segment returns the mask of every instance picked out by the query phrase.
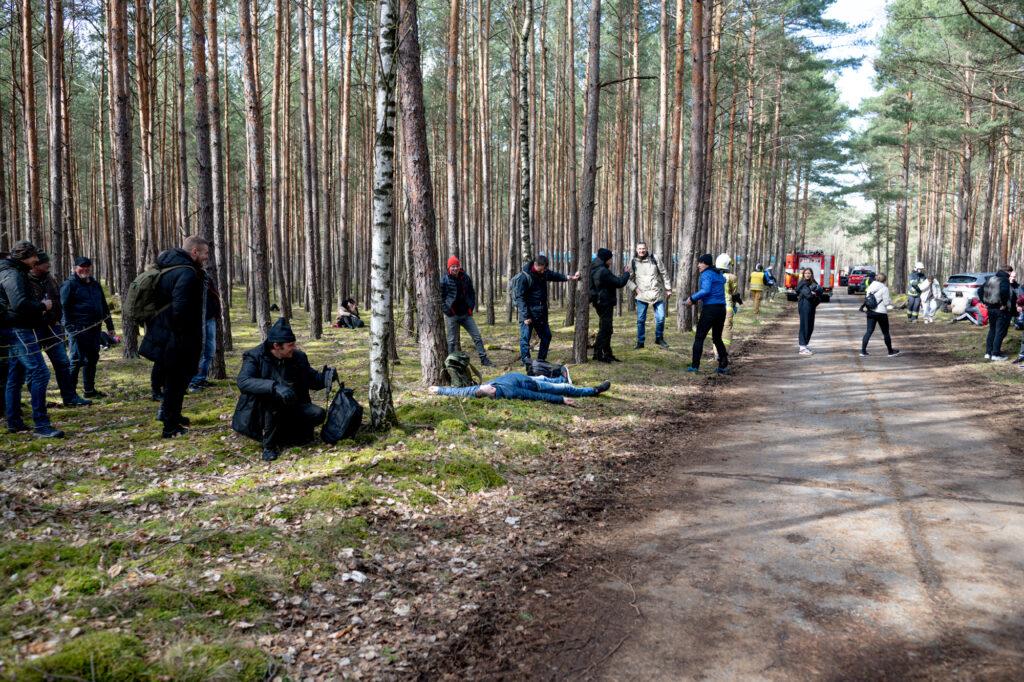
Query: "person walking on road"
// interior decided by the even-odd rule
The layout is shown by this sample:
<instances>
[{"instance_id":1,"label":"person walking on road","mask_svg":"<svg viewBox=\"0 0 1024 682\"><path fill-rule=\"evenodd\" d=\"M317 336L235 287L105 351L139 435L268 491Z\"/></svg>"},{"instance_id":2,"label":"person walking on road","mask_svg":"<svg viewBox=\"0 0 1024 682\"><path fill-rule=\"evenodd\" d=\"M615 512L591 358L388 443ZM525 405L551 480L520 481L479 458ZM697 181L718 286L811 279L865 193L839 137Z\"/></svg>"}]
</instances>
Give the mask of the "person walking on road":
<instances>
[{"instance_id":1,"label":"person walking on road","mask_svg":"<svg viewBox=\"0 0 1024 682\"><path fill-rule=\"evenodd\" d=\"M1005 361L1009 359L1002 354L1002 343L1007 333L1012 315L1013 302L1011 298L1011 278L1012 266L1004 265L982 287L982 302L988 310L989 328L986 343L985 359L995 361Z\"/></svg>"},{"instance_id":2,"label":"person walking on road","mask_svg":"<svg viewBox=\"0 0 1024 682\"><path fill-rule=\"evenodd\" d=\"M907 294L907 319L911 322L917 322L922 305L922 288L926 279L924 273L924 264L918 261L915 265L915 269L911 274L909 278Z\"/></svg>"},{"instance_id":3,"label":"person walking on road","mask_svg":"<svg viewBox=\"0 0 1024 682\"><path fill-rule=\"evenodd\" d=\"M113 322L102 286L92 275L92 263L88 257L80 256L75 261L74 272L62 283L60 291L64 325L69 335L69 340L72 381L77 390L78 378L81 371L85 398L101 398L105 395L96 389L95 381L100 349L101 325L105 325L109 336L114 334Z\"/></svg>"},{"instance_id":4,"label":"person walking on road","mask_svg":"<svg viewBox=\"0 0 1024 682\"><path fill-rule=\"evenodd\" d=\"M755 266L755 270L750 274L750 291L753 302L753 312L756 316L759 314L761 303L763 297L766 284L766 278L763 266L760 263Z\"/></svg>"},{"instance_id":5,"label":"person walking on road","mask_svg":"<svg viewBox=\"0 0 1024 682\"><path fill-rule=\"evenodd\" d=\"M517 281L512 289L519 316L521 334L520 339L521 360L525 365L530 356L530 340L531 330L536 332L540 341L537 359L546 360L552 336L548 323L548 281L562 282L579 280L581 275L578 271L570 276L547 269L549 262L546 256L542 254L523 267L522 273L516 275Z\"/></svg>"},{"instance_id":6,"label":"person walking on road","mask_svg":"<svg viewBox=\"0 0 1024 682\"><path fill-rule=\"evenodd\" d=\"M625 286L630 279L631 271L627 267L621 276L615 276L610 268L613 255L611 251L605 248L600 248L592 262L590 275L591 279L590 297L599 319L599 326L594 345L593 360L607 363L620 361L613 354L611 348L611 337L613 333L613 314L617 296L617 290Z\"/></svg>"},{"instance_id":7,"label":"person walking on road","mask_svg":"<svg viewBox=\"0 0 1024 682\"><path fill-rule=\"evenodd\" d=\"M637 341L634 349L643 349L645 343L646 321L648 309L653 308L656 324L656 345L666 349L670 348L664 339L664 329L666 314L666 302L671 293L670 277L661 260L648 251L647 245L643 242L639 242L636 247L635 256L632 261L629 280L635 288L637 319Z\"/></svg>"},{"instance_id":8,"label":"person walking on road","mask_svg":"<svg viewBox=\"0 0 1024 682\"><path fill-rule=\"evenodd\" d=\"M868 357L867 345L877 325L882 331L884 342L890 358L900 355L900 350L892 348L888 315L888 307L891 303L891 294L887 284L887 276L883 273L878 273L873 281L866 291L865 296L865 304L861 307L866 311L867 321L867 328L862 340L860 357ZM868 304L874 302L873 306Z\"/></svg>"},{"instance_id":9,"label":"person walking on road","mask_svg":"<svg viewBox=\"0 0 1024 682\"><path fill-rule=\"evenodd\" d=\"M42 323L36 330L41 348L50 360L64 407L91 405L91 401L83 399L77 395L75 383L72 378L71 363L66 350L64 332L61 322L63 311L60 301L60 288L50 271L51 263L48 253L40 251L39 260L29 271L28 282L34 299L38 301L51 301L52 307L43 314Z\"/></svg>"},{"instance_id":10,"label":"person walking on road","mask_svg":"<svg viewBox=\"0 0 1024 682\"><path fill-rule=\"evenodd\" d=\"M691 307L699 301L703 302L695 333L691 364L687 371L697 373L699 369L704 343L709 331L718 354L718 366L714 372L727 374L729 362L727 348L721 339L726 317L725 277L714 268L712 254L704 254L698 259L699 281L699 290L686 299L684 305Z\"/></svg>"},{"instance_id":11,"label":"person walking on road","mask_svg":"<svg viewBox=\"0 0 1024 682\"><path fill-rule=\"evenodd\" d=\"M475 306L475 290L471 278L463 269L458 258L452 255L447 262L447 273L441 277L441 290L444 297L444 310L449 354L458 349L461 328L465 328L469 333L474 343L482 366L487 367L496 366L489 359L478 327L473 317Z\"/></svg>"},{"instance_id":12,"label":"person walking on road","mask_svg":"<svg viewBox=\"0 0 1024 682\"><path fill-rule=\"evenodd\" d=\"M796 292L798 299L798 309L800 318L799 335L798 341L800 354L809 355L813 354L808 345L814 330L816 309L824 292L819 283L815 281L813 269L805 267L801 272L801 277L796 287Z\"/></svg>"}]
</instances>

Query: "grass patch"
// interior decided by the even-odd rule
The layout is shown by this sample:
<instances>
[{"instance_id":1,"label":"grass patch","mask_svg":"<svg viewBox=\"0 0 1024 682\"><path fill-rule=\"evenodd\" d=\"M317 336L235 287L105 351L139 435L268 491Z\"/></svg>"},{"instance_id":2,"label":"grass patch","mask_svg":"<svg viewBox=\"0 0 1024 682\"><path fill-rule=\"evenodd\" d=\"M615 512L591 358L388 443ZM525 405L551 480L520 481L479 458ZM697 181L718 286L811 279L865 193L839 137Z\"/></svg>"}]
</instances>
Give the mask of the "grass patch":
<instances>
[{"instance_id":1,"label":"grass patch","mask_svg":"<svg viewBox=\"0 0 1024 682\"><path fill-rule=\"evenodd\" d=\"M14 668L12 678L26 682L47 682L60 679L111 680L156 680L155 671L147 666L145 659L146 650L142 642L135 636L104 631L96 631L69 641L57 652Z\"/></svg>"}]
</instances>

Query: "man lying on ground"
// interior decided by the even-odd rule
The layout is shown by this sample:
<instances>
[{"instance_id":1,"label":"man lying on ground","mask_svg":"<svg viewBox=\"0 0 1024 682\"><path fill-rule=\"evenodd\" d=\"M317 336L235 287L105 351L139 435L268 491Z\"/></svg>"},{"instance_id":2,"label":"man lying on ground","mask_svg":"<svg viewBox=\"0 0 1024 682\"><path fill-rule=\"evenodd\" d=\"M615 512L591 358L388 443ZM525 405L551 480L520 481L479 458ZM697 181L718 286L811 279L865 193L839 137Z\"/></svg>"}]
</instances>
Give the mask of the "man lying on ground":
<instances>
[{"instance_id":1,"label":"man lying on ground","mask_svg":"<svg viewBox=\"0 0 1024 682\"><path fill-rule=\"evenodd\" d=\"M522 373L512 372L501 376L484 384L465 387L447 387L431 386L429 390L431 394L465 397L530 400L541 400L557 404L574 405L573 398L595 396L608 390L611 385L609 381L605 381L595 387L581 388L571 385L565 377L552 378L544 377L532 377Z\"/></svg>"}]
</instances>

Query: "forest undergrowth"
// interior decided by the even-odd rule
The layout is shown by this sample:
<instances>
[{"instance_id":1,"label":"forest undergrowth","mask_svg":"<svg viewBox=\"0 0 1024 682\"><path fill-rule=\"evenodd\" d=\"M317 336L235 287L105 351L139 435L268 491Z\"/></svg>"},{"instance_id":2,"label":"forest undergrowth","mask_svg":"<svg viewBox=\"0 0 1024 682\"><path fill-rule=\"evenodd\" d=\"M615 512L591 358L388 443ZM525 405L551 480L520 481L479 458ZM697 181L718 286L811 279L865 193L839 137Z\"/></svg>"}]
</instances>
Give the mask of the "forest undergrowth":
<instances>
[{"instance_id":1,"label":"forest undergrowth","mask_svg":"<svg viewBox=\"0 0 1024 682\"><path fill-rule=\"evenodd\" d=\"M672 348L634 351L635 317L627 309L617 320L613 348L624 363L573 367L573 382L588 386L608 378L614 387L601 397L578 399L576 407L509 401L464 401L429 395L420 384L417 347L400 333L400 363L394 369L395 402L401 425L382 435L363 429L355 440L286 450L276 463L261 462L259 446L230 431L240 353L257 343L257 331L237 305L233 322L235 350L227 354L228 378L200 394L186 396L184 412L194 427L185 438L162 440L149 393L149 362L103 353L97 386L108 395L87 408L63 409L51 379L52 421L69 435L59 442L0 434L0 581L0 675L19 680L66 679L287 679L408 677L426 669L429 656L477 629L473 621L482 604L521 575L544 564L573 533L573 505L617 482L610 463L639 453L609 451L608 434L645 430L696 392L707 377L686 374L691 336L667 333ZM332 365L363 404L367 388L367 331L329 329L320 341L302 341L307 322L298 315L293 322L313 366ZM484 377L518 369L518 327L502 324L481 327L492 359L500 365ZM736 318L736 338L751 335L786 308L778 303L765 305L758 319L745 309ZM549 359L560 363L571 357L572 329L556 329Z\"/></svg>"}]
</instances>

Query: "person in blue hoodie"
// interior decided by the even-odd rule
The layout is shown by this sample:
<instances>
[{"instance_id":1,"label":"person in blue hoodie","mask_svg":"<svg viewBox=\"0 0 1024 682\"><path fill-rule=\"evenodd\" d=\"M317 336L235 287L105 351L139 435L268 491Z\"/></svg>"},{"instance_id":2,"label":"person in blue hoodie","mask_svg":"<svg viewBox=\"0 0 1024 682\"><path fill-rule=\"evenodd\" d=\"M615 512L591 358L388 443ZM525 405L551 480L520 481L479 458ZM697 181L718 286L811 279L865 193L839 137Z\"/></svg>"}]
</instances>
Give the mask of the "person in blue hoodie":
<instances>
[{"instance_id":1,"label":"person in blue hoodie","mask_svg":"<svg viewBox=\"0 0 1024 682\"><path fill-rule=\"evenodd\" d=\"M611 385L607 380L594 387L579 388L570 384L565 377L554 378L529 376L518 372L511 372L483 384L463 387L430 386L429 393L448 396L502 399L537 400L558 404L574 405L573 398L595 396L607 391Z\"/></svg>"},{"instance_id":2,"label":"person in blue hoodie","mask_svg":"<svg viewBox=\"0 0 1024 682\"><path fill-rule=\"evenodd\" d=\"M719 365L714 372L727 374L729 362L727 349L722 339L726 316L725 278L713 265L713 258L711 254L704 254L698 259L699 281L699 289L686 300L684 305L691 307L699 301L703 302L696 329L692 352L692 360L687 372L698 372L705 340L710 330L714 345L717 351Z\"/></svg>"}]
</instances>

